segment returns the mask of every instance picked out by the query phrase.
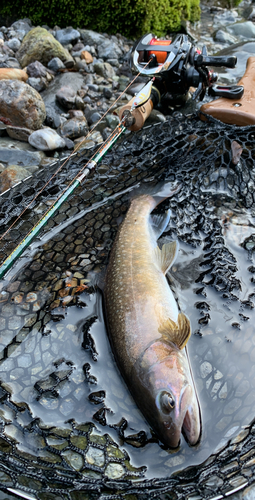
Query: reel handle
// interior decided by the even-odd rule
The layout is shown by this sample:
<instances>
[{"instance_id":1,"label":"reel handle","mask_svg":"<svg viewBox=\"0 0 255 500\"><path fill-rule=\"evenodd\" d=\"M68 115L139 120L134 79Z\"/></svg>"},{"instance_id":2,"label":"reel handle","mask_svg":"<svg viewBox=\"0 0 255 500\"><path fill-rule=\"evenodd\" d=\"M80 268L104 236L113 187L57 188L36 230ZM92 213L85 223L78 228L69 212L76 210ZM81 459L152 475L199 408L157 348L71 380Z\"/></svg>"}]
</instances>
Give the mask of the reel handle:
<instances>
[{"instance_id":1,"label":"reel handle","mask_svg":"<svg viewBox=\"0 0 255 500\"><path fill-rule=\"evenodd\" d=\"M223 57L225 56L212 56L204 55L200 54L196 59L195 64L198 67L208 66L221 67L234 68L236 65L237 61L237 57L235 56Z\"/></svg>"}]
</instances>

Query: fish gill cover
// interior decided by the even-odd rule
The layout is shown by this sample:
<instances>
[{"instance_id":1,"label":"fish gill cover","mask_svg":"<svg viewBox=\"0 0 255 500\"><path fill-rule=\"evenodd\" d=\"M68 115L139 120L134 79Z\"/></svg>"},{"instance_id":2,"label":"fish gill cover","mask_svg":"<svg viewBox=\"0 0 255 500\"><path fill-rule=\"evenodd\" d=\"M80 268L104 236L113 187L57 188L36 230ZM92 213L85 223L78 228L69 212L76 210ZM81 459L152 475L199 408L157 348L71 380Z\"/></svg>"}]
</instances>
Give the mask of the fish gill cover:
<instances>
[{"instance_id":1,"label":"fish gill cover","mask_svg":"<svg viewBox=\"0 0 255 500\"><path fill-rule=\"evenodd\" d=\"M175 114L163 124L146 128L135 134L128 134L107 155L97 169L73 194L46 225L40 236L1 283L0 298L0 487L6 498L14 498L13 494L38 500L121 499L169 498L182 499L222 497L253 482L255 431L252 422L255 416L255 347L254 328L255 268L253 258L255 246L254 215L254 148L255 126L241 128L225 125L213 120L206 124L196 118ZM182 186L178 193L158 207L158 214L171 207L172 215L170 225L159 241L159 245L178 238L180 246L178 257L168 277L181 309L191 319L192 333L188 347L192 369L202 410L202 440L196 447L189 447L183 439L178 450L167 450L158 441L136 407L114 363L104 324L101 295L96 285L98 274L105 268L119 222L129 207L130 192L140 183L145 191L165 180L179 182ZM34 201L34 197L58 168L58 164L27 180L2 195L0 199L1 235L12 225L0 243L0 259L4 260L51 205L94 152L88 151L72 157ZM29 208L13 223L29 203Z\"/></svg>"}]
</instances>

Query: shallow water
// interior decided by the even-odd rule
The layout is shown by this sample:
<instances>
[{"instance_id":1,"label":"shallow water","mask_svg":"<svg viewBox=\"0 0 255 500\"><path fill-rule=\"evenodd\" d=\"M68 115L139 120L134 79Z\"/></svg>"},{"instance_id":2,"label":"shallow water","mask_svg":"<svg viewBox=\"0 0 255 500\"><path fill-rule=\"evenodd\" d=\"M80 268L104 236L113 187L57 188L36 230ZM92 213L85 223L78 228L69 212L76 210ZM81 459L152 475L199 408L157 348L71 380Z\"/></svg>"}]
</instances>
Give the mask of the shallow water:
<instances>
[{"instance_id":1,"label":"shallow water","mask_svg":"<svg viewBox=\"0 0 255 500\"><path fill-rule=\"evenodd\" d=\"M168 277L181 309L191 320L193 334L188 344L188 351L202 411L202 438L199 444L191 449L183 438L178 450L166 450L153 435L133 401L116 367L106 333L102 309L102 295L95 285L99 270L104 268L117 228L117 223L128 207L128 194L112 194L94 202L90 208L82 208L80 215L74 212L75 200L64 210L73 211L67 220L59 218L58 225L45 231L43 240L34 244L35 253L33 258L26 256L26 265L18 271L19 262L12 272L12 280L1 292L0 380L2 388L0 403L2 433L7 439L0 447L17 460L37 462L37 468L51 464L55 471L60 468L59 478L65 469L82 473L85 477L100 478L106 475L111 479L142 478L163 478L187 466L200 464L231 438L235 437L254 417L255 390L253 379L255 352L255 341L253 332L254 310L254 281L253 250L255 246L253 208L245 208L241 195L235 200L229 189L222 190L222 171L217 169L208 155L210 141L216 139L215 151L227 158L220 131L208 140L209 146L193 137L197 147L191 150L189 137L183 157L186 161L184 172L174 173L174 167L168 167L168 177L177 178L183 183L180 193L160 206L158 211L173 209L169 227L160 240L159 245L167 240L178 238L180 245L179 255ZM206 149L207 156L200 171L194 170L194 160L200 163ZM114 447L114 458L105 450L109 443ZM170 154L168 148L161 158L161 165ZM99 175L106 176L107 163ZM186 141L183 134L178 140L180 145ZM214 183L221 182L221 189L217 191ZM122 183L127 183L127 177L122 173ZM93 431L91 426L85 426L88 421L96 426ZM116 458L117 444L122 453ZM148 189L153 180L142 188ZM110 472L114 462L116 471ZM240 189L236 183L232 189ZM134 469L128 469L130 462ZM133 183L137 182L136 172ZM201 178L204 186L197 181Z\"/></svg>"}]
</instances>

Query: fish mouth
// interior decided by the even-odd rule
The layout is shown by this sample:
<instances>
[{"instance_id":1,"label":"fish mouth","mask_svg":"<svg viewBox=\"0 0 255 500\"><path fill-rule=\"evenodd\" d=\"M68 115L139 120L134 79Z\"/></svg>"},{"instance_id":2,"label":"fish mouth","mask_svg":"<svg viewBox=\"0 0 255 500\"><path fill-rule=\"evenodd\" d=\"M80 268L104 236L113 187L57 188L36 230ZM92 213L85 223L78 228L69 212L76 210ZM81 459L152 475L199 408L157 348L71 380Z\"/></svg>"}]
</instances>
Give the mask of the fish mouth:
<instances>
[{"instance_id":1,"label":"fish mouth","mask_svg":"<svg viewBox=\"0 0 255 500\"><path fill-rule=\"evenodd\" d=\"M190 409L187 410L184 418L181 431L185 439L188 443L189 445L194 446L200 441L201 433L201 425L200 412L197 404L194 410L194 408Z\"/></svg>"}]
</instances>

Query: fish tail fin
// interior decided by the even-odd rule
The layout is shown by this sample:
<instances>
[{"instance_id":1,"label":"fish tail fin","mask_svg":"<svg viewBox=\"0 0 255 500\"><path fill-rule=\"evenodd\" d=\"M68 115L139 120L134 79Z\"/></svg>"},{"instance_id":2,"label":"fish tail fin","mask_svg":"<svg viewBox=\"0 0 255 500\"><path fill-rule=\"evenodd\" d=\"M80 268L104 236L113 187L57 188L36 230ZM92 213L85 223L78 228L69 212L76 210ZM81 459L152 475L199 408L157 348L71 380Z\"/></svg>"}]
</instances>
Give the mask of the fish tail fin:
<instances>
[{"instance_id":1,"label":"fish tail fin","mask_svg":"<svg viewBox=\"0 0 255 500\"><path fill-rule=\"evenodd\" d=\"M171 197L179 191L181 187L181 184L176 182L160 182L155 187L155 184L151 185L145 184L138 184L131 192L131 196L129 193L129 198L131 202L139 197L144 195L151 196L154 200L154 207L155 207L166 199Z\"/></svg>"},{"instance_id":2,"label":"fish tail fin","mask_svg":"<svg viewBox=\"0 0 255 500\"><path fill-rule=\"evenodd\" d=\"M154 195L152 192L153 199L154 198L157 207L157 205L158 205L166 199L171 197L180 191L181 187L181 184L176 182L166 182L168 183L163 183L161 186L159 185L157 190Z\"/></svg>"}]
</instances>

